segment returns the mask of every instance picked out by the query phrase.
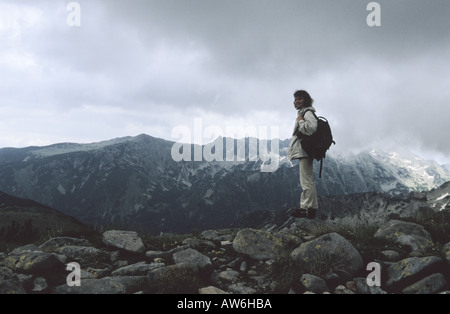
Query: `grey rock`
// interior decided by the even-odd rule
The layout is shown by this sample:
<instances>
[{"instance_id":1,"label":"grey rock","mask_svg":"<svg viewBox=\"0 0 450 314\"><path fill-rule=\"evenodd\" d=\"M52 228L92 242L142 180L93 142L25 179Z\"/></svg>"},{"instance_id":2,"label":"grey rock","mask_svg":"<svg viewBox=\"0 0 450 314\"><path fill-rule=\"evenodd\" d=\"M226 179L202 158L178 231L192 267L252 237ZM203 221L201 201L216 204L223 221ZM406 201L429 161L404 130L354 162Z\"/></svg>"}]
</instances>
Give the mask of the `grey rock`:
<instances>
[{"instance_id":1,"label":"grey rock","mask_svg":"<svg viewBox=\"0 0 450 314\"><path fill-rule=\"evenodd\" d=\"M61 247L74 245L77 246L91 246L88 240L70 237L56 237L50 239L38 247L42 250L42 251L50 253L55 251L56 250Z\"/></svg>"},{"instance_id":2,"label":"grey rock","mask_svg":"<svg viewBox=\"0 0 450 314\"><path fill-rule=\"evenodd\" d=\"M212 241L200 239L192 238L187 238L182 241L183 246L184 245L187 245L194 249L199 250L213 249L217 247L216 246Z\"/></svg>"},{"instance_id":3,"label":"grey rock","mask_svg":"<svg viewBox=\"0 0 450 314\"><path fill-rule=\"evenodd\" d=\"M442 251L443 256L444 256L448 263L450 263L450 242L448 243L447 243L443 246Z\"/></svg>"},{"instance_id":4,"label":"grey rock","mask_svg":"<svg viewBox=\"0 0 450 314\"><path fill-rule=\"evenodd\" d=\"M133 253L141 253L145 252L145 247L142 240L135 231L110 230L103 233L103 241L107 246L111 246L120 249Z\"/></svg>"},{"instance_id":5,"label":"grey rock","mask_svg":"<svg viewBox=\"0 0 450 314\"><path fill-rule=\"evenodd\" d=\"M240 276L240 273L234 270L225 270L220 272L219 272L218 276L221 281L223 282L232 283L236 283L238 280Z\"/></svg>"},{"instance_id":6,"label":"grey rock","mask_svg":"<svg viewBox=\"0 0 450 314\"><path fill-rule=\"evenodd\" d=\"M41 293L45 291L49 287L46 279L42 277L38 277L34 279L33 286L34 284L32 291L36 293Z\"/></svg>"},{"instance_id":7,"label":"grey rock","mask_svg":"<svg viewBox=\"0 0 450 314\"><path fill-rule=\"evenodd\" d=\"M360 254L348 240L336 233L329 233L319 237L316 239L303 243L291 253L291 258L296 265L308 271L313 264L320 263L325 263L334 270L332 271L350 274L354 274L363 268L363 261Z\"/></svg>"},{"instance_id":8,"label":"grey rock","mask_svg":"<svg viewBox=\"0 0 450 314\"><path fill-rule=\"evenodd\" d=\"M168 251L152 251L154 250L147 251L145 255L146 259L153 261L153 260L158 258L166 260L171 260L173 255L174 254L178 252L182 251L190 247L188 246L190 245L183 245L179 247L177 247Z\"/></svg>"},{"instance_id":9,"label":"grey rock","mask_svg":"<svg viewBox=\"0 0 450 314\"><path fill-rule=\"evenodd\" d=\"M367 283L367 278L363 278L359 277L358 278L354 278L354 281L356 285L356 293L359 294L387 294L387 292L382 289L381 286L375 286L377 285L369 286Z\"/></svg>"},{"instance_id":10,"label":"grey rock","mask_svg":"<svg viewBox=\"0 0 450 314\"><path fill-rule=\"evenodd\" d=\"M199 271L208 273L208 272L212 271L212 264L210 258L195 250L191 248L189 248L173 254L173 261L177 264L182 264L187 263L195 265Z\"/></svg>"},{"instance_id":11,"label":"grey rock","mask_svg":"<svg viewBox=\"0 0 450 314\"><path fill-rule=\"evenodd\" d=\"M433 211L426 203L420 202L411 202L411 203L407 205L404 209L401 210L399 218L407 218L416 216L421 215L426 215L432 213Z\"/></svg>"},{"instance_id":12,"label":"grey rock","mask_svg":"<svg viewBox=\"0 0 450 314\"><path fill-rule=\"evenodd\" d=\"M429 233L425 230L423 226L415 223L407 222L396 220L390 220L378 229L374 236L376 238L380 238L397 242L397 243L409 246L413 252L417 252L419 254L425 254L433 247L433 242Z\"/></svg>"},{"instance_id":13,"label":"grey rock","mask_svg":"<svg viewBox=\"0 0 450 314\"><path fill-rule=\"evenodd\" d=\"M385 250L381 252L386 260L386 261L391 262L395 262L399 260L400 259L400 255L397 251L391 250Z\"/></svg>"},{"instance_id":14,"label":"grey rock","mask_svg":"<svg viewBox=\"0 0 450 314\"><path fill-rule=\"evenodd\" d=\"M329 292L329 289L326 284L324 280L314 275L308 274L303 274L300 279L300 282L303 287L305 291L310 291L316 294L321 294L325 292Z\"/></svg>"},{"instance_id":15,"label":"grey rock","mask_svg":"<svg viewBox=\"0 0 450 314\"><path fill-rule=\"evenodd\" d=\"M75 286L71 287L66 284L58 286L54 289L53 293L58 294L129 294L137 292L142 290L145 288L147 280L145 276L128 276L124 277L120 276L114 277L107 277L100 279L86 279L81 281L81 286Z\"/></svg>"},{"instance_id":16,"label":"grey rock","mask_svg":"<svg viewBox=\"0 0 450 314\"><path fill-rule=\"evenodd\" d=\"M20 280L17 275L12 272L9 268L1 267L0 268L0 294L26 294L26 292L21 281Z\"/></svg>"},{"instance_id":17,"label":"grey rock","mask_svg":"<svg viewBox=\"0 0 450 314\"><path fill-rule=\"evenodd\" d=\"M110 255L102 250L92 247L69 245L55 249L55 253L59 254L64 255L70 259L78 261L88 260L105 259L109 259Z\"/></svg>"},{"instance_id":18,"label":"grey rock","mask_svg":"<svg viewBox=\"0 0 450 314\"><path fill-rule=\"evenodd\" d=\"M22 246L16 248L9 253L8 255L11 256L19 256L27 253L34 252L42 252L42 249L33 244L30 244Z\"/></svg>"},{"instance_id":19,"label":"grey rock","mask_svg":"<svg viewBox=\"0 0 450 314\"><path fill-rule=\"evenodd\" d=\"M420 280L429 275L435 273L439 273L445 266L441 258L434 256L430 256L426 257L412 257L404 259L388 267L387 272L386 288L391 290L397 292L409 285Z\"/></svg>"},{"instance_id":20,"label":"grey rock","mask_svg":"<svg viewBox=\"0 0 450 314\"><path fill-rule=\"evenodd\" d=\"M209 287L205 287L201 288L198 290L199 294L208 294L206 295L213 294L229 294L223 290L213 286L207 286Z\"/></svg>"},{"instance_id":21,"label":"grey rock","mask_svg":"<svg viewBox=\"0 0 450 314\"><path fill-rule=\"evenodd\" d=\"M240 253L245 254L254 259L261 260L277 259L281 255L283 251L291 245L298 245L302 242L299 238L288 234L279 233L274 233L260 230L250 229L243 229L238 232L233 242L232 246L234 250Z\"/></svg>"},{"instance_id":22,"label":"grey rock","mask_svg":"<svg viewBox=\"0 0 450 314\"><path fill-rule=\"evenodd\" d=\"M134 264L130 265L120 268L116 270L111 273L112 276L145 276L147 275L149 271L159 268L163 267L166 265L163 263L155 263L147 264L144 262Z\"/></svg>"},{"instance_id":23,"label":"grey rock","mask_svg":"<svg viewBox=\"0 0 450 314\"><path fill-rule=\"evenodd\" d=\"M405 294L433 294L439 292L443 288L444 288L447 283L445 278L443 274L439 273L435 273L403 289L402 292Z\"/></svg>"},{"instance_id":24,"label":"grey rock","mask_svg":"<svg viewBox=\"0 0 450 314\"><path fill-rule=\"evenodd\" d=\"M236 294L254 294L258 291L252 287L249 286L244 284L245 283L237 283L229 286L228 289L231 293Z\"/></svg>"},{"instance_id":25,"label":"grey rock","mask_svg":"<svg viewBox=\"0 0 450 314\"><path fill-rule=\"evenodd\" d=\"M355 292L354 292L342 285L337 286L334 290L334 293L337 294L355 294Z\"/></svg>"},{"instance_id":26,"label":"grey rock","mask_svg":"<svg viewBox=\"0 0 450 314\"><path fill-rule=\"evenodd\" d=\"M41 274L49 272L60 272L64 270L64 264L59 260L55 254L47 253L40 251L21 251L25 253L17 252L13 255L8 256L3 262L3 265L7 267L15 272L26 274Z\"/></svg>"},{"instance_id":27,"label":"grey rock","mask_svg":"<svg viewBox=\"0 0 450 314\"><path fill-rule=\"evenodd\" d=\"M184 263L180 264L175 264L153 270L148 273L147 280L148 288L150 293L195 293L200 288L201 284L199 277L199 272L197 266L191 263Z\"/></svg>"}]
</instances>

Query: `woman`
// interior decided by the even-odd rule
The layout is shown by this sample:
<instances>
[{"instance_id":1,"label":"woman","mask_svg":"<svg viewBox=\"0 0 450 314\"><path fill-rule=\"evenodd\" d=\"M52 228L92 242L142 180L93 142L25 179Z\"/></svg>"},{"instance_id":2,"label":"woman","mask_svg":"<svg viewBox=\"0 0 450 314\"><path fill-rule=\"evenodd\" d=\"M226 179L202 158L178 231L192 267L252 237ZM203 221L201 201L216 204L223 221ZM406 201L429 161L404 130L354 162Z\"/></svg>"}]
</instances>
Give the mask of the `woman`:
<instances>
[{"instance_id":1,"label":"woman","mask_svg":"<svg viewBox=\"0 0 450 314\"><path fill-rule=\"evenodd\" d=\"M302 136L311 136L317 129L317 120L313 113L316 111L312 105L314 101L309 94L309 93L303 90L299 90L294 93L294 106L298 111L298 115L296 120L292 138L290 143L288 156L289 160L299 159L300 171L300 183L303 191L302 192L300 200L300 207L295 209L292 213L292 216L297 217L306 217L311 219L315 218L318 207L317 197L313 174L313 158L310 158L306 152L302 148L301 144Z\"/></svg>"}]
</instances>

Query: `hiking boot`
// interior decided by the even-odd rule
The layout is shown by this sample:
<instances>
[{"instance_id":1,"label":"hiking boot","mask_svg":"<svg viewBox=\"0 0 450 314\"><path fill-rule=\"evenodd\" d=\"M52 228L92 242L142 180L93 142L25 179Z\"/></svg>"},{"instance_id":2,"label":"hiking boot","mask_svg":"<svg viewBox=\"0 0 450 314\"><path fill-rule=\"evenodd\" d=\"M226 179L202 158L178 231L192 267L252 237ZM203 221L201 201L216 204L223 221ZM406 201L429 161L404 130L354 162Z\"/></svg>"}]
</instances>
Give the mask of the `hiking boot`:
<instances>
[{"instance_id":1,"label":"hiking boot","mask_svg":"<svg viewBox=\"0 0 450 314\"><path fill-rule=\"evenodd\" d=\"M310 219L315 219L316 215L316 209L312 208L311 208L307 210L307 218Z\"/></svg>"},{"instance_id":2,"label":"hiking boot","mask_svg":"<svg viewBox=\"0 0 450 314\"><path fill-rule=\"evenodd\" d=\"M307 217L307 211L304 209L298 208L294 208L290 213L291 216L297 218L303 218Z\"/></svg>"}]
</instances>

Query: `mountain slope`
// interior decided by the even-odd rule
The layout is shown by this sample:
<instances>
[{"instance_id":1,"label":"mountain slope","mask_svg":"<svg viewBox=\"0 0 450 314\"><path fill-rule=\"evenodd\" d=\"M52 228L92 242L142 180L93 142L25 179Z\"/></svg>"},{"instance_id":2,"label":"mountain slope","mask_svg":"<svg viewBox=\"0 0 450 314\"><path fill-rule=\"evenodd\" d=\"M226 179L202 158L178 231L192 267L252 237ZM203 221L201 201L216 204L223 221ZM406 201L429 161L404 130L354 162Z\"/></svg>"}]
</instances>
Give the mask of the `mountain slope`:
<instances>
[{"instance_id":1,"label":"mountain slope","mask_svg":"<svg viewBox=\"0 0 450 314\"><path fill-rule=\"evenodd\" d=\"M17 229L16 233L22 232L22 236L26 237L30 236L29 232L35 232L44 234L58 230L62 232L84 231L87 230L87 226L81 223L74 218L66 215L52 208L43 205L31 200L15 197L0 191L0 231L1 229L0 237L7 237L7 232L11 233L12 229Z\"/></svg>"},{"instance_id":2,"label":"mountain slope","mask_svg":"<svg viewBox=\"0 0 450 314\"><path fill-rule=\"evenodd\" d=\"M234 161L224 158L225 161L174 161L170 153L174 143L144 135L90 144L79 144L65 143L42 147L32 147L20 149L0 149L0 189L17 196L29 198L58 209L86 223L128 228L156 233L163 232L190 232L194 229L220 228L239 224L243 218L257 211L272 211L295 206L298 202L301 190L299 184L298 162L289 162L286 157L289 140L280 141L279 150L280 166L275 172L260 172L262 161L249 154L250 139L232 141L233 148L226 146L223 152L225 158L230 149L236 157L238 145L243 144L246 148L245 161ZM450 174L444 174L437 164L424 162L421 173L392 161L369 152L347 157L329 154L324 162L323 178L316 180L319 195L337 195L368 192L388 192L393 195L426 188L432 188L450 180ZM227 143L227 139L219 138L217 144ZM191 145L191 153L202 147Z\"/></svg>"}]
</instances>

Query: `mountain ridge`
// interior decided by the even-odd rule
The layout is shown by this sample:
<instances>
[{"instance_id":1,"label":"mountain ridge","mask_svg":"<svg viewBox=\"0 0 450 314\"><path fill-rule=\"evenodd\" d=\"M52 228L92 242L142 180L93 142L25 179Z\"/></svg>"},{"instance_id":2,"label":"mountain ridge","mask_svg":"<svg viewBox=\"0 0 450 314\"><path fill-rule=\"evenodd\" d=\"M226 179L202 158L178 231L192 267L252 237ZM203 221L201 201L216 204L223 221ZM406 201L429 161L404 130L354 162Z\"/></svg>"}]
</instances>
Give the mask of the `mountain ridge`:
<instances>
[{"instance_id":1,"label":"mountain ridge","mask_svg":"<svg viewBox=\"0 0 450 314\"><path fill-rule=\"evenodd\" d=\"M194 229L203 229L224 227L238 223L240 219L258 211L276 211L295 206L301 193L298 177L298 163L286 160L289 140L279 141L279 168L273 172L261 172L262 160L249 155L250 139L232 140L234 154L238 153L236 147L244 143L246 161L173 161L171 150L175 142L167 141L142 134L135 137L126 137L90 144L63 143L42 147L31 147L19 149L0 149L0 189L12 195L32 199L57 209L84 222L103 225L115 225L155 232L190 232ZM349 159L335 155L331 151L324 162L323 178L315 180L319 195L334 195L370 192L389 193L393 195L400 195L413 191L428 190L450 180L450 176L435 163L423 164L422 168L430 167L429 173L425 171L421 176L434 177L428 181L415 176L415 170L388 163L386 158L368 153L357 155ZM408 182L417 182L417 186L407 186ZM205 147L188 144L192 149ZM232 148L226 147L224 155Z\"/></svg>"}]
</instances>

